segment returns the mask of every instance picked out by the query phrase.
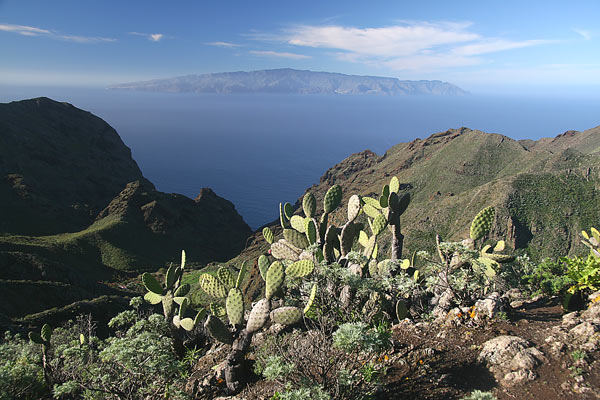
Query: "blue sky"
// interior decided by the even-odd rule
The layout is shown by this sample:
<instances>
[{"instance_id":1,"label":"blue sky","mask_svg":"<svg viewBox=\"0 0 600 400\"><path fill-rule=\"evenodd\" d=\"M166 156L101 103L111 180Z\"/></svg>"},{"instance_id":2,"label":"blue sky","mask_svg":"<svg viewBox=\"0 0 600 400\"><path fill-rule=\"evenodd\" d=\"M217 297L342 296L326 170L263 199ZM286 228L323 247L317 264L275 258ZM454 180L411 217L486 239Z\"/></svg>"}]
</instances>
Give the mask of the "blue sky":
<instances>
[{"instance_id":1,"label":"blue sky","mask_svg":"<svg viewBox=\"0 0 600 400\"><path fill-rule=\"evenodd\" d=\"M201 73L288 67L353 74L391 76L403 79L437 79L451 82L469 90L503 90L507 88L543 87L549 89L598 87L600 83L600 1L360 1L170 1L0 0L0 84L61 85L105 85L123 82Z\"/></svg>"}]
</instances>

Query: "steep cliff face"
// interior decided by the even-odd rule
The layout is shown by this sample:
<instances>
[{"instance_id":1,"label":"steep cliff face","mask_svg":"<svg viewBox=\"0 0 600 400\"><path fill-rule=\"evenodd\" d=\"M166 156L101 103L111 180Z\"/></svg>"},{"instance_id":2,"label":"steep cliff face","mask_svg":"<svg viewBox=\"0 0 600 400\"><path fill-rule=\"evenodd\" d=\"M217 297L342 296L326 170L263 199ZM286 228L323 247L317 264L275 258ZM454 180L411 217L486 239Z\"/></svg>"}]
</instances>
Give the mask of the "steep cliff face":
<instances>
[{"instance_id":1,"label":"steep cliff face","mask_svg":"<svg viewBox=\"0 0 600 400\"><path fill-rule=\"evenodd\" d=\"M100 118L66 103L60 103L44 97L0 105L0 187L1 205L0 232L17 234L52 234L60 232L81 230L88 226L112 198L119 193L128 182L144 179L138 166L131 156L131 151L122 141L115 130Z\"/></svg>"}]
</instances>

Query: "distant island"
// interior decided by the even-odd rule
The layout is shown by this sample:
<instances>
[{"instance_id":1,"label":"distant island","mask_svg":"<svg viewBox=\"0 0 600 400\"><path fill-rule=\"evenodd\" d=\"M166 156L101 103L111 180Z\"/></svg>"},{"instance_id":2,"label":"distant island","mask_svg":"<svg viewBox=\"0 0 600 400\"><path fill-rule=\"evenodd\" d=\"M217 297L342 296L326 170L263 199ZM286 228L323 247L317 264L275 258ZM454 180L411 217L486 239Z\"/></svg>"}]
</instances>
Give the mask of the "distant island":
<instances>
[{"instance_id":1,"label":"distant island","mask_svg":"<svg viewBox=\"0 0 600 400\"><path fill-rule=\"evenodd\" d=\"M113 85L107 88L112 89L180 93L185 92L230 94L231 93L270 93L293 94L331 94L354 95L368 94L387 95L444 95L455 96L469 93L455 85L437 80L425 80L413 81L387 77L348 75L339 73L321 72L285 68L280 69L202 74Z\"/></svg>"}]
</instances>

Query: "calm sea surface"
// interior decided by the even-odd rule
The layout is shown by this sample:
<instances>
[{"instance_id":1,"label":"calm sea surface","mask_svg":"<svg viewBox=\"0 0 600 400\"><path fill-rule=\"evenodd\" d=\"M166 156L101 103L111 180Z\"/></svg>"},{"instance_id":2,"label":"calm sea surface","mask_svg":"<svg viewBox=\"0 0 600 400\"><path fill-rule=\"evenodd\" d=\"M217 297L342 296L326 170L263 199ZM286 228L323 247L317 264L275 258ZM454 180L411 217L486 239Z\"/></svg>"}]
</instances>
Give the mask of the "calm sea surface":
<instances>
[{"instance_id":1,"label":"calm sea surface","mask_svg":"<svg viewBox=\"0 0 600 400\"><path fill-rule=\"evenodd\" d=\"M500 97L437 97L423 96L401 97L290 95L210 95L149 93L87 89L0 87L0 102L43 96L72 103L101 117L116 129L133 154L144 174L160 191L181 193L194 198L202 187L212 187L217 194L230 200L251 227L255 228L277 217L277 203L285 201L293 202L331 166L355 152L369 149L381 155L394 144L428 136L433 133L463 126L488 132L500 133L515 139L538 139L545 136L554 136L569 129L584 130L600 125L600 98Z\"/></svg>"}]
</instances>

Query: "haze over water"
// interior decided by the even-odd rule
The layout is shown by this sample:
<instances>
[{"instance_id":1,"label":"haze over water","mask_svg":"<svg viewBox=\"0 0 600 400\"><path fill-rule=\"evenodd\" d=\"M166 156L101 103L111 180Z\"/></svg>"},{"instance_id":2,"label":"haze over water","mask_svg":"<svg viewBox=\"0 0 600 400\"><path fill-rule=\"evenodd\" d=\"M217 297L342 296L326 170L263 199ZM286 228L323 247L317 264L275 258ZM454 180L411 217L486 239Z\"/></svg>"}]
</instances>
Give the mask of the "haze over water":
<instances>
[{"instance_id":1,"label":"haze over water","mask_svg":"<svg viewBox=\"0 0 600 400\"><path fill-rule=\"evenodd\" d=\"M143 173L160 191L181 193L194 198L202 187L212 187L217 194L230 200L251 227L256 228L276 218L278 202L293 202L330 167L353 153L369 149L381 155L392 145L461 126L505 135L515 139L535 139L556 135L570 129L583 130L600 125L600 97L554 96L481 96L449 97L417 96L395 97L373 96L266 95L204 95L114 91L99 89L36 88L3 86L0 90L0 102L43 96L69 102L102 118L115 128L124 141L130 148Z\"/></svg>"}]
</instances>

